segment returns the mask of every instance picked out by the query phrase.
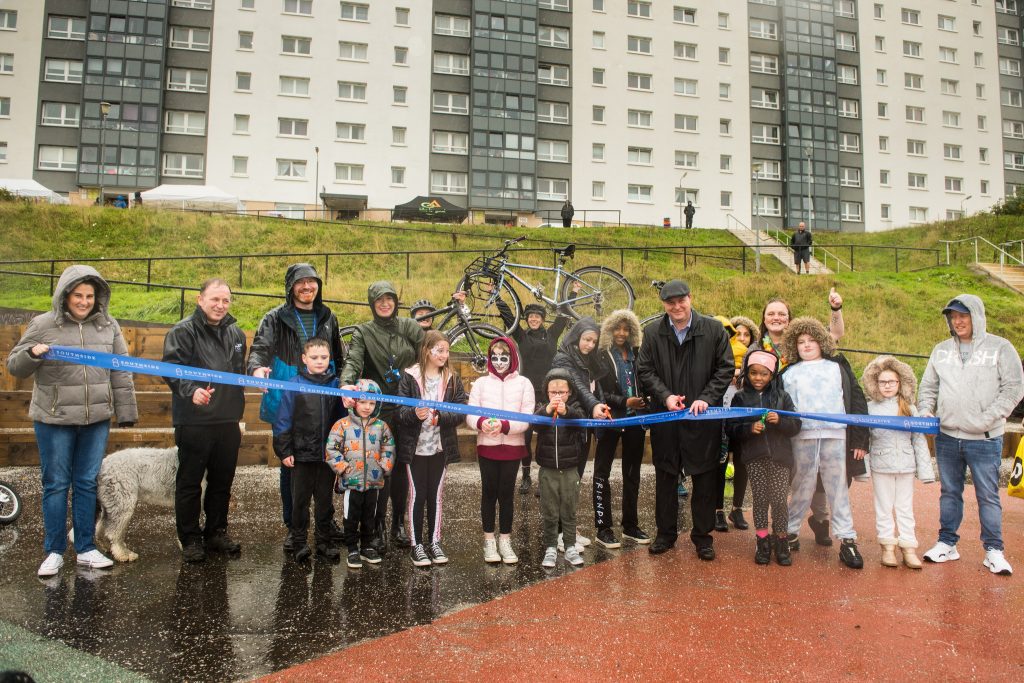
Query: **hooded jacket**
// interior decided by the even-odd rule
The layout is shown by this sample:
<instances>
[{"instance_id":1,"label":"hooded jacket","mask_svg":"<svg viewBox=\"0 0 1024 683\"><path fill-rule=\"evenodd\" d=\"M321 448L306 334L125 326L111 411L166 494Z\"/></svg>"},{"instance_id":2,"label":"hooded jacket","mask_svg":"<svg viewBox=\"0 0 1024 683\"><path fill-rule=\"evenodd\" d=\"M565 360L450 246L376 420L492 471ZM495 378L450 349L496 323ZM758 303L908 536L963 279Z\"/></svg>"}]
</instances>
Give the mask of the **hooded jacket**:
<instances>
[{"instance_id":1,"label":"hooded jacket","mask_svg":"<svg viewBox=\"0 0 1024 683\"><path fill-rule=\"evenodd\" d=\"M395 442L391 431L386 422L379 417L384 402L377 401L374 410L368 418L362 418L357 415L354 407L350 414L337 421L333 426L327 439L325 450L326 462L338 476L336 488L364 491L383 488L385 476L392 470L395 458ZM361 379L355 385L360 392L380 394L380 388L371 380Z\"/></svg>"},{"instance_id":2,"label":"hooded jacket","mask_svg":"<svg viewBox=\"0 0 1024 683\"><path fill-rule=\"evenodd\" d=\"M537 394L538 401L543 398L540 391L545 375L551 368L553 359L557 351L559 338L566 328L569 318L564 315L559 315L549 327L542 326L536 330L531 329L524 321L512 330L511 335L518 345L521 358L521 374L529 379ZM514 314L506 303L499 298L495 302L507 330L514 320ZM535 306L543 316L544 308L535 304L528 304L524 309L523 314L524 320L531 311L531 307Z\"/></svg>"},{"instance_id":3,"label":"hooded jacket","mask_svg":"<svg viewBox=\"0 0 1024 683\"><path fill-rule=\"evenodd\" d=\"M710 406L721 406L725 392L731 383L735 372L735 364L728 336L721 324L693 310L689 331L681 346L666 313L645 326L638 363L641 384L651 398L650 411L666 412L665 402L670 395L684 396L687 409L696 400L703 400ZM651 425L651 438L654 465L668 474L679 474L681 467L689 474L700 474L718 467L721 442L721 425L717 420L677 421Z\"/></svg>"},{"instance_id":4,"label":"hooded jacket","mask_svg":"<svg viewBox=\"0 0 1024 683\"><path fill-rule=\"evenodd\" d=\"M745 327L749 332L751 337L751 346L759 341L760 333L759 326L751 319L744 316L734 316L729 320L736 331L741 326Z\"/></svg>"},{"instance_id":5,"label":"hooded jacket","mask_svg":"<svg viewBox=\"0 0 1024 683\"><path fill-rule=\"evenodd\" d=\"M733 353L736 370L740 370L743 366L744 358L747 352L747 346L743 345L737 338L737 331L735 326L730 319L724 316L714 316L720 322L730 338L730 347Z\"/></svg>"},{"instance_id":6,"label":"hooded jacket","mask_svg":"<svg viewBox=\"0 0 1024 683\"><path fill-rule=\"evenodd\" d=\"M398 388L397 395L416 399L423 398L430 400L465 404L468 400L461 378L457 374L449 372L441 377L441 396L423 396L424 383L420 366L417 364L405 370ZM399 463L406 464L411 463L415 454L423 423L416 415L414 407L398 406L394 416L397 429L397 459ZM457 429L465 417L461 414L449 412L439 412L438 417L441 445L446 464L457 462L460 458Z\"/></svg>"},{"instance_id":7,"label":"hooded jacket","mask_svg":"<svg viewBox=\"0 0 1024 683\"><path fill-rule=\"evenodd\" d=\"M468 402L470 406L500 409L523 413L533 413L536 404L534 388L528 379L519 374L519 355L515 342L507 337L497 337L491 341L488 350L488 374L477 379L472 386ZM530 425L524 422L501 420L501 432L495 436L486 434L479 430L488 418L475 415L466 415L466 424L477 432L477 456L495 460L518 460L526 455L525 434ZM510 349L510 366L504 376L500 376L493 367L490 361L491 350L498 341L505 343Z\"/></svg>"},{"instance_id":8,"label":"hooded jacket","mask_svg":"<svg viewBox=\"0 0 1024 683\"><path fill-rule=\"evenodd\" d=\"M793 466L791 438L800 431L801 422L799 418L781 415L778 424L765 424L765 430L760 434L754 434L751 429L760 417L730 419L725 421L725 430L734 453L740 457L742 463L747 464L758 460L769 459L778 464L789 468ZM767 386L760 392L750 386L747 376L749 362L749 357L743 361L741 387L733 397L731 407L763 408L772 411L782 410L796 412L792 399L782 387L777 374L773 375Z\"/></svg>"},{"instance_id":9,"label":"hooded jacket","mask_svg":"<svg viewBox=\"0 0 1024 683\"><path fill-rule=\"evenodd\" d=\"M292 379L299 371L303 346L302 323L293 302L293 289L296 282L305 278L315 278L319 286L312 308L314 319L312 329L305 330L309 338L322 338L328 342L331 354L331 369L336 374L344 362L345 347L340 335L340 328L335 315L322 301L322 282L313 266L306 263L297 263L288 267L285 276L285 302L266 313L263 317L253 339L246 370L249 375L259 367L271 368L270 378L285 381ZM282 395L280 390L271 389L261 398L260 419L273 424Z\"/></svg>"},{"instance_id":10,"label":"hooded jacket","mask_svg":"<svg viewBox=\"0 0 1024 683\"><path fill-rule=\"evenodd\" d=\"M610 360L606 354L601 354L597 345L591 353L584 355L579 351L579 341L585 332L592 331L600 335L600 327L592 317L584 317L577 321L564 337L552 362L552 369L557 368L568 370L573 380L573 391L585 413L590 416L596 406L604 402L601 380L608 374L614 373L614 366L609 367Z\"/></svg>"},{"instance_id":11,"label":"hooded jacket","mask_svg":"<svg viewBox=\"0 0 1024 683\"><path fill-rule=\"evenodd\" d=\"M567 370L555 368L546 374L541 390L546 399L537 406L534 414L551 417L551 422L535 424L533 428L538 437L535 453L536 461L540 467L563 470L577 467L585 446L585 429L558 423L563 419L582 419L586 417L575 396L571 374ZM558 416L557 420L547 414L547 387L552 380L563 380L569 384L569 395L566 400L566 414Z\"/></svg>"},{"instance_id":12,"label":"hooded jacket","mask_svg":"<svg viewBox=\"0 0 1024 683\"><path fill-rule=\"evenodd\" d=\"M935 482L935 476L930 453L924 434L903 432L885 429L871 428L870 432L869 469L875 473L902 474L916 474L923 482ZM911 416L917 416L918 412L913 402L916 386L916 379L910 366L890 356L880 356L869 363L865 369L862 377L868 401L869 415L899 416L899 405L898 398L902 398L909 408ZM898 396L887 398L882 395L878 383L878 377L884 371L895 372L901 382Z\"/></svg>"},{"instance_id":13,"label":"hooded jacket","mask_svg":"<svg viewBox=\"0 0 1024 683\"><path fill-rule=\"evenodd\" d=\"M398 316L398 293L389 281L377 281L368 286L367 298L374 319L358 325L353 333L349 350L340 378L341 385L350 385L360 378L368 378L376 382L384 394L396 395L402 371L415 363L417 351L426 332L411 318ZM385 295L393 296L396 304L393 313L387 318L378 317L373 305L376 300ZM387 419L395 408L390 405L383 407L383 416Z\"/></svg>"},{"instance_id":14,"label":"hooded jacket","mask_svg":"<svg viewBox=\"0 0 1024 683\"><path fill-rule=\"evenodd\" d=\"M34 421L57 425L86 425L108 420L115 415L118 423L134 423L137 419L137 407L131 373L38 358L31 354L32 347L39 343L80 348L127 356L128 351L118 323L109 313L110 287L93 267L73 264L63 271L54 289L51 311L38 315L31 320L21 338L11 351L7 360L8 370L13 376L23 378L35 374L29 417ZM75 320L66 310L65 302L71 291L84 281L92 284L95 291L95 305L89 316L82 322Z\"/></svg>"},{"instance_id":15,"label":"hooded jacket","mask_svg":"<svg viewBox=\"0 0 1024 683\"><path fill-rule=\"evenodd\" d=\"M596 352L600 353L602 363L606 364L608 370L600 378L601 393L605 402L611 410L613 418L627 417L626 400L631 397L643 397L645 393L640 385L637 364L638 350L643 337L639 319L631 310L618 310L612 312L602 323ZM614 346L613 331L623 324L630 330L626 345L632 357L626 361L633 369L634 386L623 386L619 377L615 354L621 358L621 352Z\"/></svg>"},{"instance_id":16,"label":"hooded jacket","mask_svg":"<svg viewBox=\"0 0 1024 683\"><path fill-rule=\"evenodd\" d=\"M284 391L273 426L273 446L275 454L280 460L293 455L296 462L324 462L324 447L333 425L344 413L340 397L303 391ZM291 381L308 386L338 388L338 380L332 371L312 376L303 368Z\"/></svg>"},{"instance_id":17,"label":"hooded jacket","mask_svg":"<svg viewBox=\"0 0 1024 683\"><path fill-rule=\"evenodd\" d=\"M1020 358L1012 344L1004 338L986 332L985 306L979 297L961 293L946 305L959 301L970 311L973 329L969 359L964 363L960 356L960 343L946 314L951 337L933 347L920 386L917 406L921 412L933 414L940 419L940 432L954 438L975 440L998 437L1004 433L1006 417L1010 415L1024 394L1024 376Z\"/></svg>"}]
</instances>

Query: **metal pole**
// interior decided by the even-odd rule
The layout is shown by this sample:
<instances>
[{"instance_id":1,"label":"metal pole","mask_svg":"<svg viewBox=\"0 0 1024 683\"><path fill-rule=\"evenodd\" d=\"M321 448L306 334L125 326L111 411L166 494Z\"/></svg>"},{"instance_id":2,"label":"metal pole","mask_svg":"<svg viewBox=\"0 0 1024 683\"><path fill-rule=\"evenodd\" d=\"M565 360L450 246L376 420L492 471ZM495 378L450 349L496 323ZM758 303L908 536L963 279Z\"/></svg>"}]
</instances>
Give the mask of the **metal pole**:
<instances>
[{"instance_id":1,"label":"metal pole","mask_svg":"<svg viewBox=\"0 0 1024 683\"><path fill-rule=\"evenodd\" d=\"M755 218L753 222L755 234L755 272L760 273L760 232L757 223L757 219L760 215L760 208L758 188L758 179L759 167L754 173L754 178Z\"/></svg>"},{"instance_id":2,"label":"metal pole","mask_svg":"<svg viewBox=\"0 0 1024 683\"><path fill-rule=\"evenodd\" d=\"M98 168L99 172L99 207L104 206L104 184L105 175L104 171L105 157L105 138L106 122L111 106L109 102L99 102L101 118L101 139L100 156Z\"/></svg>"},{"instance_id":3,"label":"metal pole","mask_svg":"<svg viewBox=\"0 0 1024 683\"><path fill-rule=\"evenodd\" d=\"M317 210L319 214L320 205L318 192L319 184L319 147L315 146L316 163L315 172L314 199L314 205L317 206Z\"/></svg>"},{"instance_id":4,"label":"metal pole","mask_svg":"<svg viewBox=\"0 0 1024 683\"><path fill-rule=\"evenodd\" d=\"M812 222L811 220L812 210L813 164L812 157L813 150L809 144L804 149L808 162L807 191L807 206L806 227L808 231L812 231Z\"/></svg>"}]
</instances>

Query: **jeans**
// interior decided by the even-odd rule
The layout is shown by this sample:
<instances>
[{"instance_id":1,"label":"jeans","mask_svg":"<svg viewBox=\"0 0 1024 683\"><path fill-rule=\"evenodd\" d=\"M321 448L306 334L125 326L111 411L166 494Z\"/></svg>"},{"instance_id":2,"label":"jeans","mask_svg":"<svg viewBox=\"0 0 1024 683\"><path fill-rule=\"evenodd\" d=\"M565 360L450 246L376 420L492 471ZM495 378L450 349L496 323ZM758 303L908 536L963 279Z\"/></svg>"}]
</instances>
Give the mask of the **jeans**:
<instances>
[{"instance_id":1,"label":"jeans","mask_svg":"<svg viewBox=\"0 0 1024 683\"><path fill-rule=\"evenodd\" d=\"M43 491L44 549L46 553L64 554L67 547L67 504L69 487L72 492L72 505L75 552L81 554L95 549L93 537L95 528L97 477L104 455L110 427L109 420L81 426L52 425L36 421L34 425L40 458Z\"/></svg>"},{"instance_id":2,"label":"jeans","mask_svg":"<svg viewBox=\"0 0 1024 683\"><path fill-rule=\"evenodd\" d=\"M970 468L979 510L982 543L985 549L1004 550L1001 528L1002 517L998 480L1002 446L1002 436L988 439L972 440L957 439L941 433L935 438L935 448L941 484L939 541L951 545L956 545L959 539L958 530L963 518L963 498L966 470Z\"/></svg>"}]
</instances>

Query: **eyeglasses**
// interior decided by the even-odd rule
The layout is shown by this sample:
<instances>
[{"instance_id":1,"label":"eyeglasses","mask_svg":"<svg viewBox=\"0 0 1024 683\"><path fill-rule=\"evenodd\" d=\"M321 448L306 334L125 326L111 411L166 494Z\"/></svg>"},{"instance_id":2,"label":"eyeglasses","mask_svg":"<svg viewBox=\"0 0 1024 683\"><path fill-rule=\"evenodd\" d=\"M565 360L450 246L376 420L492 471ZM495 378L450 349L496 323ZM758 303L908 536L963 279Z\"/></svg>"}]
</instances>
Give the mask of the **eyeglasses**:
<instances>
[{"instance_id":1,"label":"eyeglasses","mask_svg":"<svg viewBox=\"0 0 1024 683\"><path fill-rule=\"evenodd\" d=\"M549 390L547 395L555 397L564 396L569 395L570 391L559 391Z\"/></svg>"},{"instance_id":2,"label":"eyeglasses","mask_svg":"<svg viewBox=\"0 0 1024 683\"><path fill-rule=\"evenodd\" d=\"M899 385L899 380L879 380L878 383L879 386L892 386Z\"/></svg>"}]
</instances>

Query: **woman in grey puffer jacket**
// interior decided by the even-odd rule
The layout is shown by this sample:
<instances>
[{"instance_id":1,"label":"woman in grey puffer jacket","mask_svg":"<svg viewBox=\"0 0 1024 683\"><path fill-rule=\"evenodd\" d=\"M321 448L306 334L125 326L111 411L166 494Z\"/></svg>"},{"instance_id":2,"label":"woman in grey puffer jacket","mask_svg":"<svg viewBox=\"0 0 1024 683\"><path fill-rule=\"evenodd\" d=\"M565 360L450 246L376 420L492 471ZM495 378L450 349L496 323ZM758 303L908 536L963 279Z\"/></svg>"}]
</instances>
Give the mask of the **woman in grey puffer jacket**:
<instances>
[{"instance_id":1,"label":"woman in grey puffer jacket","mask_svg":"<svg viewBox=\"0 0 1024 683\"><path fill-rule=\"evenodd\" d=\"M915 552L917 545L913 507L913 488L915 475L924 482L930 483L936 480L927 443L923 434L875 428L870 430L869 464L874 492L877 534L882 550L881 563L886 566L898 566L894 548L899 544L906 567L920 569L921 563ZM916 380L911 367L889 355L875 358L865 369L863 379L867 397L869 414L884 416L917 416L915 404ZM896 523L900 529L896 538Z\"/></svg>"},{"instance_id":2,"label":"woman in grey puffer jacket","mask_svg":"<svg viewBox=\"0 0 1024 683\"><path fill-rule=\"evenodd\" d=\"M59 279L52 298L52 311L35 316L8 357L8 371L17 377L35 376L29 415L34 424L40 459L43 489L44 549L47 555L37 573L41 576L54 576L63 564L63 555L66 550L67 499L69 488L72 492L74 542L78 564L95 568L110 567L112 562L96 549L93 541L96 505L96 480L105 451L112 416L124 427L137 421L137 409L131 373L104 369L42 358L53 344L126 355L127 348L118 323L108 312L110 288L97 271L90 266L72 265L65 270Z\"/></svg>"}]
</instances>

